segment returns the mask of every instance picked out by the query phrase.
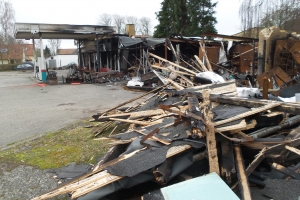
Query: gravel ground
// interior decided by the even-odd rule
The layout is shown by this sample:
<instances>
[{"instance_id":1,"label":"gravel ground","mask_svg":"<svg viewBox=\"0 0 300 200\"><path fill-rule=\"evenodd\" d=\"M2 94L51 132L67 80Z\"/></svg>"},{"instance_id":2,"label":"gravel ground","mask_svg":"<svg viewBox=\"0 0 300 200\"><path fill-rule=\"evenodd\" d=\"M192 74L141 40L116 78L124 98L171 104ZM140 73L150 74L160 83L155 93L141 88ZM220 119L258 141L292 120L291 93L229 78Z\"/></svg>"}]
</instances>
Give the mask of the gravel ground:
<instances>
[{"instance_id":1,"label":"gravel ground","mask_svg":"<svg viewBox=\"0 0 300 200\"><path fill-rule=\"evenodd\" d=\"M10 171L8 164L2 163L0 166L3 174L0 178L0 200L28 200L33 198L48 191L57 187L57 181L53 178L54 174L48 173L47 170L39 170L34 168L30 166L19 166ZM61 196L57 199L61 199L65 196Z\"/></svg>"}]
</instances>

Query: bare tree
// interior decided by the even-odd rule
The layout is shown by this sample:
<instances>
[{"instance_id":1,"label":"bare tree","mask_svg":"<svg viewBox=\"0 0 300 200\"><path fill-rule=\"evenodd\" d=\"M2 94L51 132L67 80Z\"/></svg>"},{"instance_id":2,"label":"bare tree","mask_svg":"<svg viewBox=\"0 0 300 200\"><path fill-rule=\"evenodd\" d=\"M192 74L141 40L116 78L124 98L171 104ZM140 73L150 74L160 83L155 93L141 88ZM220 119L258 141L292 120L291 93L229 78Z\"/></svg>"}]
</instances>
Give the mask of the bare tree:
<instances>
[{"instance_id":1,"label":"bare tree","mask_svg":"<svg viewBox=\"0 0 300 200\"><path fill-rule=\"evenodd\" d=\"M140 27L142 35L148 35L148 37L151 33L151 19L146 17L142 17L140 20Z\"/></svg>"},{"instance_id":2,"label":"bare tree","mask_svg":"<svg viewBox=\"0 0 300 200\"><path fill-rule=\"evenodd\" d=\"M135 16L124 16L116 14L112 15L105 13L98 16L97 24L104 25L111 25L116 26L117 32L118 33L124 33L126 32L126 28L125 25L128 24L134 24L135 26L135 32L139 34L146 35L150 35L151 33L152 26L151 25L151 19L146 17L138 18Z\"/></svg>"},{"instance_id":3,"label":"bare tree","mask_svg":"<svg viewBox=\"0 0 300 200\"><path fill-rule=\"evenodd\" d=\"M246 34L245 36L251 37L252 29L256 27L258 29L259 27L278 26L281 28L285 28L282 26L285 24L290 24L292 20L295 24L298 18L299 20L299 0L243 0L240 7L239 11L242 29Z\"/></svg>"},{"instance_id":4,"label":"bare tree","mask_svg":"<svg viewBox=\"0 0 300 200\"><path fill-rule=\"evenodd\" d=\"M112 16L110 14L104 13L100 15L99 16L97 22L97 24L101 25L110 26L112 24L113 20Z\"/></svg>"},{"instance_id":5,"label":"bare tree","mask_svg":"<svg viewBox=\"0 0 300 200\"><path fill-rule=\"evenodd\" d=\"M118 15L119 14L114 14L113 17L113 23L116 27L117 29L117 33L125 33L125 20L124 16Z\"/></svg>"},{"instance_id":6,"label":"bare tree","mask_svg":"<svg viewBox=\"0 0 300 200\"><path fill-rule=\"evenodd\" d=\"M4 0L0 0L0 36L1 34L0 41L1 49L2 49L0 53L2 58L2 54L7 54L8 62L10 63L10 52L9 44L11 44L15 43L15 40L13 36L14 27L15 19L15 14L14 10L10 1ZM2 59L2 64L3 64L3 60Z\"/></svg>"},{"instance_id":7,"label":"bare tree","mask_svg":"<svg viewBox=\"0 0 300 200\"><path fill-rule=\"evenodd\" d=\"M41 57L41 53L40 49L41 47L40 40L35 40L34 42L35 46L34 44L35 48L34 46L35 50L35 53L36 57Z\"/></svg>"},{"instance_id":8,"label":"bare tree","mask_svg":"<svg viewBox=\"0 0 300 200\"><path fill-rule=\"evenodd\" d=\"M133 16L126 16L126 23L129 24L136 24L140 21L139 20L137 17Z\"/></svg>"},{"instance_id":9,"label":"bare tree","mask_svg":"<svg viewBox=\"0 0 300 200\"><path fill-rule=\"evenodd\" d=\"M4 0L0 0L0 25L2 37L4 41L2 41L6 44L8 44L9 40L9 36L13 35L15 19L15 13L12 5L10 1Z\"/></svg>"},{"instance_id":10,"label":"bare tree","mask_svg":"<svg viewBox=\"0 0 300 200\"><path fill-rule=\"evenodd\" d=\"M59 39L49 39L48 42L50 46L51 55L54 56L52 55L56 55L61 43L61 40Z\"/></svg>"},{"instance_id":11,"label":"bare tree","mask_svg":"<svg viewBox=\"0 0 300 200\"><path fill-rule=\"evenodd\" d=\"M283 4L271 8L269 12L265 14L261 20L261 26L263 27L276 26L282 29L286 30L290 32L299 32L300 30L299 24L300 18L300 12L299 1L296 2L288 1Z\"/></svg>"}]
</instances>

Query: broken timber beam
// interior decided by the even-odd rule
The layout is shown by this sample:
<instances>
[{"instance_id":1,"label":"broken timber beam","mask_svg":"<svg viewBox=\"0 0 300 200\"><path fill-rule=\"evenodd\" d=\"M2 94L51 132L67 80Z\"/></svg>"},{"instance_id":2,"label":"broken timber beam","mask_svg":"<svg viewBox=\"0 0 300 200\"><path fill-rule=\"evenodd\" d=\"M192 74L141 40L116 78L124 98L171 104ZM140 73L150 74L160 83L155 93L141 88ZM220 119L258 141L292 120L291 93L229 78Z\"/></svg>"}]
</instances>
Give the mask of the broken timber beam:
<instances>
[{"instance_id":1,"label":"broken timber beam","mask_svg":"<svg viewBox=\"0 0 300 200\"><path fill-rule=\"evenodd\" d=\"M297 173L292 170L281 165L276 163L273 163L272 166L272 168L285 174L295 179L300 180L300 174Z\"/></svg>"},{"instance_id":2,"label":"broken timber beam","mask_svg":"<svg viewBox=\"0 0 300 200\"><path fill-rule=\"evenodd\" d=\"M265 111L277 106L281 105L283 103L271 103L273 104L269 104L253 110L237 115L228 119L223 120L215 122L214 125L216 126L224 124L241 119L242 119L249 116L260 113L261 112Z\"/></svg>"},{"instance_id":3,"label":"broken timber beam","mask_svg":"<svg viewBox=\"0 0 300 200\"><path fill-rule=\"evenodd\" d=\"M167 138L163 138L158 136L152 135L154 136L149 137L154 140L162 143L166 145L170 145L171 144L171 140ZM133 129L133 131L134 131L141 134L145 136L147 136L147 134L139 130Z\"/></svg>"},{"instance_id":4,"label":"broken timber beam","mask_svg":"<svg viewBox=\"0 0 300 200\"><path fill-rule=\"evenodd\" d=\"M265 147L264 149L262 149L256 157L248 167L247 166L246 173L247 178L255 169L262 161L265 157L265 154L264 156L266 149Z\"/></svg>"},{"instance_id":5,"label":"broken timber beam","mask_svg":"<svg viewBox=\"0 0 300 200\"><path fill-rule=\"evenodd\" d=\"M162 111L164 110L158 109L156 110L151 110L135 112L128 113L124 113L116 114L105 116L101 116L97 119L100 121L104 121L109 119L110 118L127 117L125 118L130 117L130 119L132 119L142 117L148 117L153 116L160 115L166 112Z\"/></svg>"},{"instance_id":6,"label":"broken timber beam","mask_svg":"<svg viewBox=\"0 0 300 200\"><path fill-rule=\"evenodd\" d=\"M236 159L237 170L239 178L240 191L242 195L242 199L245 200L251 200L251 194L249 185L246 173L244 166L242 154L240 146L241 145L235 144L234 147Z\"/></svg>"},{"instance_id":7,"label":"broken timber beam","mask_svg":"<svg viewBox=\"0 0 300 200\"><path fill-rule=\"evenodd\" d=\"M199 72L197 73L201 72L201 70L186 62L184 59L181 58L179 59L187 65L191 67L197 72ZM197 64L195 65L200 68Z\"/></svg>"},{"instance_id":8,"label":"broken timber beam","mask_svg":"<svg viewBox=\"0 0 300 200\"><path fill-rule=\"evenodd\" d=\"M179 68L192 74L196 75L197 73L188 69L177 64L167 60L151 53L148 54L153 57L163 61L172 65Z\"/></svg>"},{"instance_id":9,"label":"broken timber beam","mask_svg":"<svg viewBox=\"0 0 300 200\"><path fill-rule=\"evenodd\" d=\"M145 122L146 121L131 120L116 118L109 118L109 120L116 121L118 121L128 123L135 124L143 126L147 126L152 124L156 124L155 123Z\"/></svg>"},{"instance_id":10,"label":"broken timber beam","mask_svg":"<svg viewBox=\"0 0 300 200\"><path fill-rule=\"evenodd\" d=\"M230 97L228 96L211 94L209 98L211 100L209 101L225 104L242 106L250 108L255 108L270 104L270 103L279 102L277 101L263 100L255 99L251 99L235 97ZM299 104L287 103L282 103L282 104L272 109L272 110L280 112L284 112L296 115L299 115L300 111L300 106ZM185 91L185 89L181 91L171 92L169 93L172 95L195 95L199 98L203 98L201 93L199 92L193 92Z\"/></svg>"},{"instance_id":11,"label":"broken timber beam","mask_svg":"<svg viewBox=\"0 0 300 200\"><path fill-rule=\"evenodd\" d=\"M178 70L174 70L164 67L157 66L155 65L151 65L151 67L159 69L168 71L180 74L191 76L194 76L192 74L184 72Z\"/></svg>"},{"instance_id":12,"label":"broken timber beam","mask_svg":"<svg viewBox=\"0 0 300 200\"><path fill-rule=\"evenodd\" d=\"M115 176L106 172L105 176L104 176L100 178L98 177L89 183L90 184L85 184L84 186L79 188L72 193L72 199L77 198L86 194L97 189L116 181L121 179L125 177ZM186 150L191 148L191 146L189 145L183 145L181 146L171 147L168 151L166 157L167 158L169 158L182 152Z\"/></svg>"},{"instance_id":13,"label":"broken timber beam","mask_svg":"<svg viewBox=\"0 0 300 200\"><path fill-rule=\"evenodd\" d=\"M239 123L234 125L223 127L217 128L216 126L216 130L221 131L219 132L234 131L243 130L247 128L247 124L245 120L243 120Z\"/></svg>"},{"instance_id":14,"label":"broken timber beam","mask_svg":"<svg viewBox=\"0 0 300 200\"><path fill-rule=\"evenodd\" d=\"M177 75L184 80L187 84L189 87L193 87L194 85L192 81L186 77L180 74Z\"/></svg>"},{"instance_id":15,"label":"broken timber beam","mask_svg":"<svg viewBox=\"0 0 300 200\"><path fill-rule=\"evenodd\" d=\"M288 119L283 123L279 125L270 127L267 127L256 131L248 134L250 136L253 138L258 138L265 137L282 129L290 127L299 123L300 123L300 115L296 115L298 116L294 116Z\"/></svg>"},{"instance_id":16,"label":"broken timber beam","mask_svg":"<svg viewBox=\"0 0 300 200\"><path fill-rule=\"evenodd\" d=\"M205 58L208 70L212 72L213 71L212 68L210 64L210 62L204 49L200 41L199 43L200 47L203 53L204 58Z\"/></svg>"},{"instance_id":17,"label":"broken timber beam","mask_svg":"<svg viewBox=\"0 0 300 200\"><path fill-rule=\"evenodd\" d=\"M217 148L216 137L214 128L214 124L212 123L213 115L211 109L211 105L209 99L209 93L205 91L203 91L203 95L204 99L203 103L203 107L201 106L203 109L203 115L207 125L205 127L206 138L207 146L208 157L209 163L210 173L213 172L215 172L220 175L220 170L219 165Z\"/></svg>"},{"instance_id":18,"label":"broken timber beam","mask_svg":"<svg viewBox=\"0 0 300 200\"><path fill-rule=\"evenodd\" d=\"M292 152L297 154L300 155L300 150L293 147L291 147L287 145L284 147Z\"/></svg>"},{"instance_id":19,"label":"broken timber beam","mask_svg":"<svg viewBox=\"0 0 300 200\"><path fill-rule=\"evenodd\" d=\"M156 88L144 94L140 95L140 96L127 101L116 106L107 110L101 114L98 115L99 118L99 115L103 115L120 107L127 104L132 102L143 97L155 92L159 90L162 90L167 87L170 83L168 83L164 85Z\"/></svg>"},{"instance_id":20,"label":"broken timber beam","mask_svg":"<svg viewBox=\"0 0 300 200\"><path fill-rule=\"evenodd\" d=\"M195 58L200 65L203 71L209 71L203 63L199 58L197 55L194 55Z\"/></svg>"},{"instance_id":21,"label":"broken timber beam","mask_svg":"<svg viewBox=\"0 0 300 200\"><path fill-rule=\"evenodd\" d=\"M225 177L228 184L231 184L233 177L234 175L235 177L236 172L234 159L233 146L232 142L224 138L221 139L221 143L222 161L221 159L222 167L222 176Z\"/></svg>"},{"instance_id":22,"label":"broken timber beam","mask_svg":"<svg viewBox=\"0 0 300 200\"><path fill-rule=\"evenodd\" d=\"M172 93L174 95L190 95L192 96L202 92L202 90L207 89L209 89L211 95L214 94L222 94L236 92L236 85L235 81L226 81L228 82L214 84L210 84L198 86L187 88L183 90ZM198 95L197 97L199 98Z\"/></svg>"},{"instance_id":23,"label":"broken timber beam","mask_svg":"<svg viewBox=\"0 0 300 200\"><path fill-rule=\"evenodd\" d=\"M165 78L167 82L171 83L175 88L176 90L180 90L178 91L185 89L176 82L168 78Z\"/></svg>"}]
</instances>

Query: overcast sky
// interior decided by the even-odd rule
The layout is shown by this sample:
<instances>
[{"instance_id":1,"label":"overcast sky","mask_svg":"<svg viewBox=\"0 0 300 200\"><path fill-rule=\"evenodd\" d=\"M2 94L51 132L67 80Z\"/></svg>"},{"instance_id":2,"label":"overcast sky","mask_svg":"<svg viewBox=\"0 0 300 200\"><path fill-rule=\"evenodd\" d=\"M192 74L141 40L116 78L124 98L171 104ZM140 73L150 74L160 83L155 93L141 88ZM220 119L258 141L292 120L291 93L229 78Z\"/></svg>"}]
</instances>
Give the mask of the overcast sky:
<instances>
[{"instance_id":1,"label":"overcast sky","mask_svg":"<svg viewBox=\"0 0 300 200\"><path fill-rule=\"evenodd\" d=\"M98 16L103 13L125 15L135 16L139 18L144 17L149 17L152 21L153 28L158 24L155 13L160 10L162 0L132 0L128 1L122 0L110 0L106 1L88 0L77 1L55 0L9 0L12 2L15 12L16 22L35 23L70 24L78 24L91 25L96 24ZM240 24L238 12L240 0L219 0L216 10L216 17L218 21L216 27L219 34L231 35L240 31ZM73 48L73 41L64 41L61 46L61 48ZM211 1L215 2L217 1L213 0Z\"/></svg>"}]
</instances>

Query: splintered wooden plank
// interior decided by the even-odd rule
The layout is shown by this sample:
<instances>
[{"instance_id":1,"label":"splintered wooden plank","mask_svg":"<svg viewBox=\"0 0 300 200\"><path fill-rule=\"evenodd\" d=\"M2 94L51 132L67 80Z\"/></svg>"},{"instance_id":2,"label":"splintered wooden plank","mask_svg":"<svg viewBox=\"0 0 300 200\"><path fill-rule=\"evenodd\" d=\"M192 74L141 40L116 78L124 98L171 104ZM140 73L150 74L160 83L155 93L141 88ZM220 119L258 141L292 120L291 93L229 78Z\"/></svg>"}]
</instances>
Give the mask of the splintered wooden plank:
<instances>
[{"instance_id":1,"label":"splintered wooden plank","mask_svg":"<svg viewBox=\"0 0 300 200\"><path fill-rule=\"evenodd\" d=\"M286 145L288 144L288 146L292 147L296 147L300 145L300 138L296 138L298 139L294 139L287 143L280 144L272 146L267 149L265 153L266 157L270 156L271 155L280 151L284 150Z\"/></svg>"},{"instance_id":2,"label":"splintered wooden plank","mask_svg":"<svg viewBox=\"0 0 300 200\"><path fill-rule=\"evenodd\" d=\"M234 145L234 147L236 159L237 170L239 179L240 191L242 195L242 199L245 200L251 200L251 194L249 184L247 178L246 172L244 166L242 154L241 150L239 145Z\"/></svg>"},{"instance_id":3,"label":"splintered wooden plank","mask_svg":"<svg viewBox=\"0 0 300 200\"><path fill-rule=\"evenodd\" d=\"M94 190L102 187L106 185L119 180L123 178L124 177L115 176L110 174L106 171L99 172L102 170L106 167L109 166L126 159L134 155L138 152L143 150L146 148L142 148L144 149L137 150L129 154L105 163L96 170L77 179L68 184L40 196L34 198L33 200L38 200L47 199L63 194L70 192L73 192L72 199L74 194L77 197L84 195ZM191 148L191 145L181 145L183 146L179 146L171 147L168 151L166 157L167 158L171 157L178 154ZM82 190L83 186L86 190ZM76 192L79 191L81 192Z\"/></svg>"},{"instance_id":4,"label":"splintered wooden plank","mask_svg":"<svg viewBox=\"0 0 300 200\"><path fill-rule=\"evenodd\" d=\"M147 117L152 116L159 115L164 113L164 111L160 109L155 109L157 110L151 110L135 112L127 113L122 113L116 114L105 116L101 116L97 119L100 120L108 120L110 118L127 117L130 117L131 119L141 117Z\"/></svg>"},{"instance_id":5,"label":"splintered wooden plank","mask_svg":"<svg viewBox=\"0 0 300 200\"><path fill-rule=\"evenodd\" d=\"M220 175L219 163L218 158L217 146L214 126L212 122L213 116L209 99L209 93L204 90L203 93L203 99L204 97L203 105L201 106L203 109L204 118L206 122L205 130L206 136L207 148L209 164L210 172L215 172Z\"/></svg>"},{"instance_id":6,"label":"splintered wooden plank","mask_svg":"<svg viewBox=\"0 0 300 200\"><path fill-rule=\"evenodd\" d=\"M177 95L183 95L190 94L200 96L202 97L202 90L207 89L208 89L210 90L210 94L216 94L214 95L220 94L224 94L229 93L236 92L236 85L235 81L228 81L226 82L214 84L209 84L198 86L196 86L184 89L185 90L177 91L174 93Z\"/></svg>"},{"instance_id":7,"label":"splintered wooden plank","mask_svg":"<svg viewBox=\"0 0 300 200\"><path fill-rule=\"evenodd\" d=\"M194 55L194 56L196 60L200 65L203 71L209 71L204 64L199 58L197 55Z\"/></svg>"},{"instance_id":8,"label":"splintered wooden plank","mask_svg":"<svg viewBox=\"0 0 300 200\"><path fill-rule=\"evenodd\" d=\"M100 178L100 179L102 178L106 176L107 176L107 171L104 171L99 173L91 177L89 177L85 179L68 186L64 187L60 189L55 190L46 194L33 198L32 200L37 200L48 199L54 197L58 195L63 194L76 189L80 187L80 185L88 184L89 183L94 181L91 179Z\"/></svg>"},{"instance_id":9,"label":"splintered wooden plank","mask_svg":"<svg viewBox=\"0 0 300 200\"><path fill-rule=\"evenodd\" d=\"M156 136L152 135L154 136L149 137L152 139L166 145L170 145L171 144L171 140L170 139L166 140L168 138L164 139L166 138L160 138ZM139 130L134 129L133 131L134 131L143 135L146 136L147 134Z\"/></svg>"},{"instance_id":10,"label":"splintered wooden plank","mask_svg":"<svg viewBox=\"0 0 300 200\"><path fill-rule=\"evenodd\" d=\"M82 176L77 179L74 180L69 183L51 191L35 198L32 200L38 200L47 199L63 194L73 191L92 182L96 179L101 179L102 176L106 176L106 171L102 172L101 172L104 168L112 165L121 161L129 158L134 155L140 151L142 151L146 148L144 148L135 151L129 154L119 157L101 165L98 169Z\"/></svg>"},{"instance_id":11,"label":"splintered wooden plank","mask_svg":"<svg viewBox=\"0 0 300 200\"><path fill-rule=\"evenodd\" d=\"M284 147L292 152L297 154L300 155L300 150L293 147L291 147L287 145Z\"/></svg>"},{"instance_id":12,"label":"splintered wooden plank","mask_svg":"<svg viewBox=\"0 0 300 200\"><path fill-rule=\"evenodd\" d=\"M179 146L171 147L168 151L166 157L167 158L171 157L187 150L191 148L191 145L183 145Z\"/></svg>"},{"instance_id":13,"label":"splintered wooden plank","mask_svg":"<svg viewBox=\"0 0 300 200\"><path fill-rule=\"evenodd\" d=\"M238 124L224 127L216 128L217 131L223 132L237 130L243 130L247 128L247 124L245 120L243 120Z\"/></svg>"},{"instance_id":14,"label":"splintered wooden plank","mask_svg":"<svg viewBox=\"0 0 300 200\"><path fill-rule=\"evenodd\" d=\"M184 76L180 74L178 74L179 77L184 80L188 87L193 87L194 85L194 84L191 80Z\"/></svg>"},{"instance_id":15,"label":"splintered wooden plank","mask_svg":"<svg viewBox=\"0 0 300 200\"><path fill-rule=\"evenodd\" d=\"M116 176L106 172L100 177L98 177L94 179L93 178L93 182L91 182L83 187L82 187L78 189L72 193L72 199L75 198L77 198L86 194L97 189L114 182L124 178L125 177ZM169 158L182 152L187 150L191 148L191 146L189 145L181 145L183 146L179 146L171 147L167 152L166 158Z\"/></svg>"},{"instance_id":16,"label":"splintered wooden plank","mask_svg":"<svg viewBox=\"0 0 300 200\"><path fill-rule=\"evenodd\" d=\"M191 76L194 76L192 74L184 72L178 70L174 70L164 67L157 66L155 65L150 65L154 68L155 68L168 71L173 72L180 74Z\"/></svg>"},{"instance_id":17,"label":"splintered wooden plank","mask_svg":"<svg viewBox=\"0 0 300 200\"><path fill-rule=\"evenodd\" d=\"M273 163L272 166L272 168L285 174L295 179L300 180L300 174L297 173L292 170L281 165L276 163Z\"/></svg>"},{"instance_id":18,"label":"splintered wooden plank","mask_svg":"<svg viewBox=\"0 0 300 200\"><path fill-rule=\"evenodd\" d=\"M95 181L90 184L86 185L85 186L80 188L73 193L72 194L72 199L77 198L95 190L102 187L119 180L123 178L123 177L113 175L106 172L106 173L102 178Z\"/></svg>"},{"instance_id":19,"label":"splintered wooden plank","mask_svg":"<svg viewBox=\"0 0 300 200\"><path fill-rule=\"evenodd\" d=\"M167 63L183 70L195 75L196 73L197 75L197 73L186 68L172 62L158 56L154 54L150 53L148 54L153 57L163 61Z\"/></svg>"},{"instance_id":20,"label":"splintered wooden plank","mask_svg":"<svg viewBox=\"0 0 300 200\"><path fill-rule=\"evenodd\" d=\"M271 103L273 104L266 105L259 108L257 108L253 110L243 113L227 119L216 122L213 124L216 126L224 124L241 119L242 119L249 116L260 113L261 112L265 111L278 106L282 104L283 103Z\"/></svg>"},{"instance_id":21,"label":"splintered wooden plank","mask_svg":"<svg viewBox=\"0 0 300 200\"><path fill-rule=\"evenodd\" d=\"M156 92L165 88L170 84L168 83L164 85L156 88L148 92L143 94L138 97L132 99L122 103L114 107L107 110L101 114L98 115L102 115L107 114L107 113L116 109L127 104L139 99L152 93Z\"/></svg>"},{"instance_id":22,"label":"splintered wooden plank","mask_svg":"<svg viewBox=\"0 0 300 200\"><path fill-rule=\"evenodd\" d=\"M153 123L143 121L133 120L129 120L117 118L109 118L109 120L116 121L118 121L128 123L135 124L143 126L147 126L152 124Z\"/></svg>"},{"instance_id":23,"label":"splintered wooden plank","mask_svg":"<svg viewBox=\"0 0 300 200\"><path fill-rule=\"evenodd\" d=\"M247 130L255 128L256 124L257 124L256 120L252 119L254 120L252 120L248 123L245 122L246 126L240 129L233 130L232 129L230 133L232 134L241 133L241 131ZM249 136L245 134L243 137L249 137Z\"/></svg>"},{"instance_id":24,"label":"splintered wooden plank","mask_svg":"<svg viewBox=\"0 0 300 200\"><path fill-rule=\"evenodd\" d=\"M223 95L219 95L211 94L210 97L210 101L225 104L233 105L244 106L248 108L255 108L260 107L266 105L272 104L277 101L264 100L254 99L236 97L232 97ZM281 103L283 104L277 106L272 109L274 111L284 112L296 115L299 115L300 111L300 104L290 103ZM190 94L195 95L199 98L203 98L202 93L190 91L187 89L181 90L183 91L170 92L173 96L180 95L185 95ZM220 85L215 83L216 87Z\"/></svg>"},{"instance_id":25,"label":"splintered wooden plank","mask_svg":"<svg viewBox=\"0 0 300 200\"><path fill-rule=\"evenodd\" d=\"M200 41L199 43L200 47L203 53L204 58L205 58L208 70L212 72L213 71L209 60L207 56L206 52L201 43Z\"/></svg>"},{"instance_id":26,"label":"splintered wooden plank","mask_svg":"<svg viewBox=\"0 0 300 200\"><path fill-rule=\"evenodd\" d=\"M265 147L264 149L262 149L252 162L247 168L246 171L246 176L249 176L262 161L265 157L265 154L264 156L266 149Z\"/></svg>"},{"instance_id":27,"label":"splintered wooden plank","mask_svg":"<svg viewBox=\"0 0 300 200\"><path fill-rule=\"evenodd\" d=\"M180 90L178 91L185 89L176 82L168 78L164 78L174 86L176 90Z\"/></svg>"}]
</instances>

